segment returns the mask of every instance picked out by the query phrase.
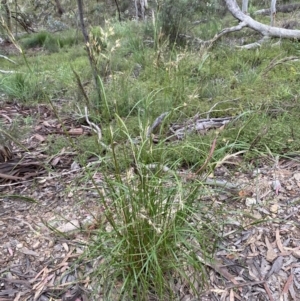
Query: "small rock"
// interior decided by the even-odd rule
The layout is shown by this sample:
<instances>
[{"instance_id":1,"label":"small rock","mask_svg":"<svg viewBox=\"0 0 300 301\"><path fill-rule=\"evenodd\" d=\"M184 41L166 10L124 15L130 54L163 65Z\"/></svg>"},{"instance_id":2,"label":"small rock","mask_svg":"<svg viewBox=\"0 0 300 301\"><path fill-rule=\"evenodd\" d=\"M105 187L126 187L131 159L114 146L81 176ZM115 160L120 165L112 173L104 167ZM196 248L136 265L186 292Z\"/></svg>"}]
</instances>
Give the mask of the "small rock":
<instances>
[{"instance_id":1,"label":"small rock","mask_svg":"<svg viewBox=\"0 0 300 301\"><path fill-rule=\"evenodd\" d=\"M65 224L64 224L57 228L58 231L64 233L69 232L80 229L80 224L78 220L73 220L69 222Z\"/></svg>"},{"instance_id":2,"label":"small rock","mask_svg":"<svg viewBox=\"0 0 300 301\"><path fill-rule=\"evenodd\" d=\"M278 193L281 189L281 187L282 189L281 184L279 180L276 180L272 181L272 187L274 191L275 189L276 193L277 195Z\"/></svg>"},{"instance_id":3,"label":"small rock","mask_svg":"<svg viewBox=\"0 0 300 301\"><path fill-rule=\"evenodd\" d=\"M254 198L246 198L245 202L246 206L250 207L251 206L255 205L256 203L256 199Z\"/></svg>"},{"instance_id":4,"label":"small rock","mask_svg":"<svg viewBox=\"0 0 300 301\"><path fill-rule=\"evenodd\" d=\"M293 176L296 181L300 182L300 173L295 173L294 176Z\"/></svg>"},{"instance_id":5,"label":"small rock","mask_svg":"<svg viewBox=\"0 0 300 301\"><path fill-rule=\"evenodd\" d=\"M62 247L61 245L55 245L53 249L55 250L53 251L60 251Z\"/></svg>"},{"instance_id":6,"label":"small rock","mask_svg":"<svg viewBox=\"0 0 300 301\"><path fill-rule=\"evenodd\" d=\"M80 248L78 246L76 249L76 254L83 254L84 251Z\"/></svg>"},{"instance_id":7,"label":"small rock","mask_svg":"<svg viewBox=\"0 0 300 301\"><path fill-rule=\"evenodd\" d=\"M255 177L260 174L261 174L261 173L260 169L255 169L253 172L253 177Z\"/></svg>"}]
</instances>

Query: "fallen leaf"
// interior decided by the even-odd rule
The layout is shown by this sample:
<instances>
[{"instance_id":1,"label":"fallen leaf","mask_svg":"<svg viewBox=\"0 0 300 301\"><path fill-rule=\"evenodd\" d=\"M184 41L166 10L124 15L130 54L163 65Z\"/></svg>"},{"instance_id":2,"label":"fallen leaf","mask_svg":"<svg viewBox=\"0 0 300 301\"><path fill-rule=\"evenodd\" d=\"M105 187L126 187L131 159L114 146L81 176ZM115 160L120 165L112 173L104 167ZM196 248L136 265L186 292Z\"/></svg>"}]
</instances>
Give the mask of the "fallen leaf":
<instances>
[{"instance_id":1,"label":"fallen leaf","mask_svg":"<svg viewBox=\"0 0 300 301\"><path fill-rule=\"evenodd\" d=\"M268 279L272 274L276 274L277 273L281 270L283 263L283 258L284 257L280 256L273 262L273 264L270 270L267 274L265 278L266 279Z\"/></svg>"},{"instance_id":2,"label":"fallen leaf","mask_svg":"<svg viewBox=\"0 0 300 301\"><path fill-rule=\"evenodd\" d=\"M296 173L292 176L294 177L296 181L300 182L300 173Z\"/></svg>"},{"instance_id":3,"label":"fallen leaf","mask_svg":"<svg viewBox=\"0 0 300 301\"><path fill-rule=\"evenodd\" d=\"M62 242L62 245L67 253L69 251L69 249L68 245L64 242L63 244Z\"/></svg>"},{"instance_id":4,"label":"fallen leaf","mask_svg":"<svg viewBox=\"0 0 300 301\"><path fill-rule=\"evenodd\" d=\"M38 141L42 142L46 140L43 136L37 133L38 134L35 134L33 138L37 139Z\"/></svg>"},{"instance_id":5,"label":"fallen leaf","mask_svg":"<svg viewBox=\"0 0 300 301\"><path fill-rule=\"evenodd\" d=\"M266 236L265 241L267 247L267 251L266 258L269 262L273 262L273 261L277 256L277 255L272 246L267 237Z\"/></svg>"},{"instance_id":6,"label":"fallen leaf","mask_svg":"<svg viewBox=\"0 0 300 301\"><path fill-rule=\"evenodd\" d=\"M50 125L47 121L43 121L43 125L47 127L52 127L52 125Z\"/></svg>"},{"instance_id":7,"label":"fallen leaf","mask_svg":"<svg viewBox=\"0 0 300 301\"><path fill-rule=\"evenodd\" d=\"M30 255L38 257L39 255L37 252L30 250L25 247L24 247L20 249L20 252L27 255Z\"/></svg>"},{"instance_id":8,"label":"fallen leaf","mask_svg":"<svg viewBox=\"0 0 300 301\"><path fill-rule=\"evenodd\" d=\"M55 158L51 161L51 165L54 167L58 164L61 158L60 156L59 156Z\"/></svg>"},{"instance_id":9,"label":"fallen leaf","mask_svg":"<svg viewBox=\"0 0 300 301\"><path fill-rule=\"evenodd\" d=\"M293 274L290 274L290 275L287 280L285 284L282 292L283 294L287 294L291 285L293 282Z\"/></svg>"},{"instance_id":10,"label":"fallen leaf","mask_svg":"<svg viewBox=\"0 0 300 301\"><path fill-rule=\"evenodd\" d=\"M75 161L73 161L73 163L71 165L71 170L75 170L80 169L80 168L79 164Z\"/></svg>"},{"instance_id":11,"label":"fallen leaf","mask_svg":"<svg viewBox=\"0 0 300 301\"><path fill-rule=\"evenodd\" d=\"M270 206L270 212L273 213L277 213L278 211L278 204L274 204Z\"/></svg>"},{"instance_id":12,"label":"fallen leaf","mask_svg":"<svg viewBox=\"0 0 300 301\"><path fill-rule=\"evenodd\" d=\"M278 248L282 254L283 252L284 254L285 250L283 246L280 238L279 230L277 227L276 232L276 243L278 247Z\"/></svg>"},{"instance_id":13,"label":"fallen leaf","mask_svg":"<svg viewBox=\"0 0 300 301\"><path fill-rule=\"evenodd\" d=\"M233 289L230 290L229 299L230 301L234 301L235 297L234 299L234 293Z\"/></svg>"},{"instance_id":14,"label":"fallen leaf","mask_svg":"<svg viewBox=\"0 0 300 301\"><path fill-rule=\"evenodd\" d=\"M300 259L300 250L293 250L292 253L292 255L298 259Z\"/></svg>"},{"instance_id":15,"label":"fallen leaf","mask_svg":"<svg viewBox=\"0 0 300 301\"><path fill-rule=\"evenodd\" d=\"M82 135L83 133L83 128L73 128L71 129L67 132L71 135Z\"/></svg>"}]
</instances>

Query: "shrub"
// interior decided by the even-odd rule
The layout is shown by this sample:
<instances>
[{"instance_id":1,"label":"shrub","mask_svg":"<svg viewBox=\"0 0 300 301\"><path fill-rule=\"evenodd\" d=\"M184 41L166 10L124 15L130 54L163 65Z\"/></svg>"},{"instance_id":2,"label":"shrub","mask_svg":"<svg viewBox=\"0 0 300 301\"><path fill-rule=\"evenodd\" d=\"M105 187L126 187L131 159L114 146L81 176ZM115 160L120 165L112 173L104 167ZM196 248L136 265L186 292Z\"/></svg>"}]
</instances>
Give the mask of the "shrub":
<instances>
[{"instance_id":1,"label":"shrub","mask_svg":"<svg viewBox=\"0 0 300 301\"><path fill-rule=\"evenodd\" d=\"M22 39L21 42L22 46L26 49L37 47L41 47L43 46L45 41L49 34L46 32L43 31L36 34L33 34L27 37Z\"/></svg>"},{"instance_id":2,"label":"shrub","mask_svg":"<svg viewBox=\"0 0 300 301\"><path fill-rule=\"evenodd\" d=\"M172 43L178 40L178 35L185 32L187 28L188 23L194 15L195 11L199 8L199 1L193 0L192 1L186 0L180 0L176 1L168 0L164 0L159 10L159 19L161 23L162 33L169 38Z\"/></svg>"}]
</instances>

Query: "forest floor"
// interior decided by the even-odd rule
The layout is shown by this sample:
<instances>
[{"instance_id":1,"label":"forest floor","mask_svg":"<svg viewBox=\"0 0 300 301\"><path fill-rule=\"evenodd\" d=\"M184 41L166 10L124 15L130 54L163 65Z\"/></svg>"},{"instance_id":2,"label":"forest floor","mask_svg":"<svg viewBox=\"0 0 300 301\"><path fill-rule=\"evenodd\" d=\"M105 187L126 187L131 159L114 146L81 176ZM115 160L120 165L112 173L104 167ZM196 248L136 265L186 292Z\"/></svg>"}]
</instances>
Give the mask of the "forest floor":
<instances>
[{"instance_id":1,"label":"forest floor","mask_svg":"<svg viewBox=\"0 0 300 301\"><path fill-rule=\"evenodd\" d=\"M258 123L249 121L248 128L254 131L253 137L241 136L239 129L233 140L247 141L249 149L258 144L268 147L269 153L258 146L260 158L245 160L242 149L216 159L217 163L209 182L201 187L202 195L194 203L201 202L215 208L222 208L223 229L212 261L203 261L207 282L202 293L196 296L189 285L174 278L174 293L181 301L251 300L300 300L300 156L296 146L290 146L288 157L272 155L285 150L291 136L298 143L299 102L298 89L300 74L297 63L282 64L280 56L291 58L298 54L298 43L282 43L282 48L266 47L255 53L230 51L223 45L203 61L194 59L189 53L179 54L169 59L163 43L158 52L153 54L143 43L150 38L142 37L139 44L139 33L133 25L127 30L120 26L118 34L122 33L130 40L123 42L119 56L111 57L113 73L116 77L116 92L109 95L110 99L119 101L119 111L125 108L132 112L137 100L144 99L146 104L141 103L141 110L147 109L147 102L153 102L153 120L166 109L180 107L179 111L184 110L184 116L215 110L215 116L227 114L231 117L257 108ZM6 101L5 93L0 95L0 122L6 129L16 123L18 135L12 142L12 157L0 163L0 301L22 300L37 301L63 300L67 301L108 300L100 284L92 275L102 262L101 253L97 258L87 259L86 254L87 248L99 230L105 228L106 223L104 207L100 201L99 192L105 181L101 163L95 155L87 158L85 166L78 162L78 148L70 146L69 140L79 144L80 138L94 135L86 122L65 111L57 113L49 104L29 104L33 94L31 90L41 88L36 94L49 92L49 99L55 98L55 110L71 105L68 99L76 95L64 93L78 90L72 72L63 64L74 64L76 70L85 71L81 75L88 88L91 84L84 45L79 48L68 48L60 53L48 53L43 46L25 50L29 59L41 53L41 59L30 63L35 66L38 85L34 83L30 86L26 76L12 79L8 87L17 89L19 83L24 84L24 102ZM204 181L200 174L192 174L190 170L182 168L178 171L184 181ZM12 44L7 43L3 49L3 55L18 55ZM145 73L142 77L131 75L139 65ZM144 52L148 55L146 61L134 61L134 57L141 58ZM118 295L120 287L115 287L115 298L111 297L110 301L119 300ZM213 22L205 32L208 36L217 23ZM283 149L271 149L271 142L276 142ZM129 7L128 14L135 16L135 7ZM131 122L138 129L136 115ZM228 141L228 137L219 135L220 140ZM127 95L132 95L132 103L128 103ZM192 271L191 277L197 278L197 271ZM179 94L180 104L173 103ZM156 103L152 98L152 92L157 96ZM199 156L203 161L203 151L199 151ZM148 300L158 300L152 294ZM238 32L235 42L241 40ZM41 70L45 70L45 74L37 75ZM163 107L161 102L170 99ZM126 85L119 79L126 78ZM10 99L19 99L14 94ZM201 143L194 143L194 149ZM261 118L264 109L265 119Z\"/></svg>"},{"instance_id":2,"label":"forest floor","mask_svg":"<svg viewBox=\"0 0 300 301\"><path fill-rule=\"evenodd\" d=\"M45 145L49 144L48 135L65 136L89 135L87 128L77 122L73 122L70 115L58 120L50 107L46 105L29 106L6 102L0 106L0 116L8 125L16 118L29 116L34 117L34 123L28 135L13 147L13 158L0 164L0 233L1 243L0 274L7 276L0 278L0 301L17 300L90 300L90 293L98 291L94 300L102 300L101 292L90 276L93 271L94 263L82 259L85 248L98 225L103 223L103 208L99 203L99 197L94 183L101 187L103 180L100 163L93 162L96 167L92 176L95 183L86 177L85 168L74 161L75 150L62 148L59 154L51 156L44 152ZM193 294L184 283L177 283L175 288L180 300L228 300L269 300L299 300L300 286L300 225L299 221L300 195L300 169L299 158L291 159L282 159L266 157L255 171L236 169L242 159L237 156L226 161L214 170L214 179L239 184L240 189L218 189L211 187L205 198L197 201L209 202L226 208L227 215L221 242L215 255L215 262L205 262L209 282L201 298L193 299Z\"/></svg>"}]
</instances>

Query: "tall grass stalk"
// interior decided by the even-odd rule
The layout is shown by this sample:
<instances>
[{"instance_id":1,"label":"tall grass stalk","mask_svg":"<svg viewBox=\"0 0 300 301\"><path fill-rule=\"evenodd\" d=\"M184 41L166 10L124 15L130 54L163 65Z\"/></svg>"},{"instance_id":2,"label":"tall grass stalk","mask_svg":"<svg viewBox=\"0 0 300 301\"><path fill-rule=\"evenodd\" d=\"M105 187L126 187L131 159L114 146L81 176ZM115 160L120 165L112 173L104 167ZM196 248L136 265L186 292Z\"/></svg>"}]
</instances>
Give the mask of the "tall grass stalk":
<instances>
[{"instance_id":1,"label":"tall grass stalk","mask_svg":"<svg viewBox=\"0 0 300 301\"><path fill-rule=\"evenodd\" d=\"M29 64L26 56L22 48L16 40L13 34L5 22L2 16L0 16L0 25L4 30L6 33L8 37L12 43L18 50L22 56L27 67L30 72L31 74L32 72L32 70Z\"/></svg>"},{"instance_id":2,"label":"tall grass stalk","mask_svg":"<svg viewBox=\"0 0 300 301\"><path fill-rule=\"evenodd\" d=\"M154 295L158 300L176 300L180 293L174 289L176 281L180 281L190 289L196 295L200 293L205 284L206 277L203 259L208 260L213 252L217 238L217 225L202 218L202 214L208 209L200 209L199 197L202 186L198 183L185 183L171 167L167 172L163 161L158 161L153 164L146 164L144 158L152 155L152 141L148 138L146 129L141 135L141 141L137 144L135 140L130 137L128 130L122 119L116 116L118 123L117 130L110 130L110 137L112 153L112 160L115 171L113 175L105 174L104 188L98 188L100 205L104 207L105 219L93 239L88 255L92 258L101 258L95 274L101 288L101 293L104 300L133 300L148 300L150 295ZM119 130L128 138L128 147L123 149L123 157L128 164L126 172L121 172L118 149L114 142L114 137ZM164 149L161 144L162 159Z\"/></svg>"}]
</instances>

